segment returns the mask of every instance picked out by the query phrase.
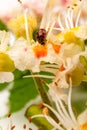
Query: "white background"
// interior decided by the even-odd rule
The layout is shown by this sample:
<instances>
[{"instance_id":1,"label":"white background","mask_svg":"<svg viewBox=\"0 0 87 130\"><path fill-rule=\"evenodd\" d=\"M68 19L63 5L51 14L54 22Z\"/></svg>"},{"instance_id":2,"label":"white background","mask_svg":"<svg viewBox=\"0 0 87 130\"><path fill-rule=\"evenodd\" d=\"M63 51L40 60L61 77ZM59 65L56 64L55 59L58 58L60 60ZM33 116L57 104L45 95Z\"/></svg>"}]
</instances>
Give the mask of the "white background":
<instances>
[{"instance_id":1,"label":"white background","mask_svg":"<svg viewBox=\"0 0 87 130\"><path fill-rule=\"evenodd\" d=\"M18 4L17 0L0 0L0 14L4 14L8 12L17 6L19 6L19 2Z\"/></svg>"}]
</instances>

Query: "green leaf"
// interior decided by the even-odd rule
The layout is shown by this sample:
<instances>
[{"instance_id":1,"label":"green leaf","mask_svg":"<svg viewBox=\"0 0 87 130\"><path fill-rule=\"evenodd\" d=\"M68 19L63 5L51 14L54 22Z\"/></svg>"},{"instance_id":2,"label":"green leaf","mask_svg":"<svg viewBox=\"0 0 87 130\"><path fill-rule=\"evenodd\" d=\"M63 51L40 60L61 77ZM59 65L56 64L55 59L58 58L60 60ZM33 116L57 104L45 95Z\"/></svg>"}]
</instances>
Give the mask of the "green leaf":
<instances>
[{"instance_id":1,"label":"green leaf","mask_svg":"<svg viewBox=\"0 0 87 130\"><path fill-rule=\"evenodd\" d=\"M21 71L17 69L13 72L14 74L14 80L20 79L21 78L26 75L30 75L30 71L26 70L25 71Z\"/></svg>"},{"instance_id":2,"label":"green leaf","mask_svg":"<svg viewBox=\"0 0 87 130\"><path fill-rule=\"evenodd\" d=\"M37 118L33 118L32 121L36 126L40 126L41 128L41 130L50 130L54 127L43 117L35 117ZM34 105L36 104L32 105L27 109L27 110L25 114L25 116L29 119L30 117L30 120L32 116L42 114L43 108L38 105Z\"/></svg>"},{"instance_id":3,"label":"green leaf","mask_svg":"<svg viewBox=\"0 0 87 130\"><path fill-rule=\"evenodd\" d=\"M0 19L0 30L3 30L8 31L8 29L5 23Z\"/></svg>"},{"instance_id":4,"label":"green leaf","mask_svg":"<svg viewBox=\"0 0 87 130\"><path fill-rule=\"evenodd\" d=\"M76 112L79 114L84 111L87 107L87 103L86 105L87 101L87 82L82 82L80 86L75 88L73 86L72 100L73 111L74 109L75 111Z\"/></svg>"},{"instance_id":5,"label":"green leaf","mask_svg":"<svg viewBox=\"0 0 87 130\"><path fill-rule=\"evenodd\" d=\"M38 93L35 86L34 82L32 78L23 78L24 72L26 74L24 71L23 73L21 72L16 70L15 73L19 76L16 76L16 78L13 83L13 87L10 91L11 95L10 96L10 110L11 114L13 112L15 112L21 109L31 100L36 98L38 94Z\"/></svg>"},{"instance_id":6,"label":"green leaf","mask_svg":"<svg viewBox=\"0 0 87 130\"><path fill-rule=\"evenodd\" d=\"M9 84L10 83L0 83L0 91L3 91Z\"/></svg>"}]
</instances>

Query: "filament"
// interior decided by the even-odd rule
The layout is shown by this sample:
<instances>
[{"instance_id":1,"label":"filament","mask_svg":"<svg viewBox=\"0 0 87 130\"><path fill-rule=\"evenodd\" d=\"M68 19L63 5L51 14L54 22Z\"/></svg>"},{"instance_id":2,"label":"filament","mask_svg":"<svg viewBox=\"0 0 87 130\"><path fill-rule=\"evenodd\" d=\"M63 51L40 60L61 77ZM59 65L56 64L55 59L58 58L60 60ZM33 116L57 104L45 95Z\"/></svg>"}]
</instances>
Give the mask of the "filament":
<instances>
[{"instance_id":1,"label":"filament","mask_svg":"<svg viewBox=\"0 0 87 130\"><path fill-rule=\"evenodd\" d=\"M61 21L60 16L60 14L58 18L58 23L61 29L64 30L64 28Z\"/></svg>"},{"instance_id":2,"label":"filament","mask_svg":"<svg viewBox=\"0 0 87 130\"><path fill-rule=\"evenodd\" d=\"M77 124L77 123L76 119L72 110L71 102L71 98L72 88L72 82L70 77L70 87L68 97L68 107L69 113L73 122L75 123L76 126Z\"/></svg>"},{"instance_id":3,"label":"filament","mask_svg":"<svg viewBox=\"0 0 87 130\"><path fill-rule=\"evenodd\" d=\"M27 10L25 10L24 13L25 27L27 40L29 44L30 42L30 40L28 28L28 23L27 14Z\"/></svg>"},{"instance_id":4,"label":"filament","mask_svg":"<svg viewBox=\"0 0 87 130\"><path fill-rule=\"evenodd\" d=\"M55 78L55 76L51 76L41 75L36 74L38 75L32 75L24 76L24 78L34 77L38 77L51 79Z\"/></svg>"},{"instance_id":5,"label":"filament","mask_svg":"<svg viewBox=\"0 0 87 130\"><path fill-rule=\"evenodd\" d=\"M75 25L76 28L78 25L79 19L81 14L81 10L80 10L77 17Z\"/></svg>"}]
</instances>

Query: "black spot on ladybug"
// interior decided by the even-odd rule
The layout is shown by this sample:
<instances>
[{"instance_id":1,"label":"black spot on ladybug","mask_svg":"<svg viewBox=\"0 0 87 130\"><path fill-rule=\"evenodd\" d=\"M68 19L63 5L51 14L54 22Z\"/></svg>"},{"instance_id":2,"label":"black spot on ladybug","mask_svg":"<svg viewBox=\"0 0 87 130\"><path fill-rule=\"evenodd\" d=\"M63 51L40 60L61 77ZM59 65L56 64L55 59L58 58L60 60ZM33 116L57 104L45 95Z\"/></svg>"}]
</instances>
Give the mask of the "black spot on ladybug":
<instances>
[{"instance_id":1,"label":"black spot on ladybug","mask_svg":"<svg viewBox=\"0 0 87 130\"><path fill-rule=\"evenodd\" d=\"M47 33L45 29L39 29L36 34L36 39L41 45L45 45L46 41L46 39Z\"/></svg>"}]
</instances>

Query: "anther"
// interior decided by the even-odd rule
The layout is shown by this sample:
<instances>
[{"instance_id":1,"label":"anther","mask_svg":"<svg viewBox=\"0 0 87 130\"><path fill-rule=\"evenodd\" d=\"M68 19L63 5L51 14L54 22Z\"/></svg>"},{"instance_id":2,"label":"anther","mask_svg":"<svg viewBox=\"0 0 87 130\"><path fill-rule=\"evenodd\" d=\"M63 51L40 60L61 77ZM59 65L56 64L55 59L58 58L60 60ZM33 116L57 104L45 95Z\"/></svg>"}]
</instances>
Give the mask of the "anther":
<instances>
[{"instance_id":1,"label":"anther","mask_svg":"<svg viewBox=\"0 0 87 130\"><path fill-rule=\"evenodd\" d=\"M48 114L48 108L46 106L43 110L43 114L46 115Z\"/></svg>"},{"instance_id":2,"label":"anther","mask_svg":"<svg viewBox=\"0 0 87 130\"><path fill-rule=\"evenodd\" d=\"M45 85L46 85L46 82L43 80L41 80L41 83Z\"/></svg>"},{"instance_id":3,"label":"anther","mask_svg":"<svg viewBox=\"0 0 87 130\"><path fill-rule=\"evenodd\" d=\"M29 128L29 130L32 130L32 128Z\"/></svg>"},{"instance_id":4,"label":"anther","mask_svg":"<svg viewBox=\"0 0 87 130\"><path fill-rule=\"evenodd\" d=\"M15 127L15 125L11 127L11 130L13 130Z\"/></svg>"},{"instance_id":5,"label":"anther","mask_svg":"<svg viewBox=\"0 0 87 130\"><path fill-rule=\"evenodd\" d=\"M78 6L76 3L72 5L77 6Z\"/></svg>"},{"instance_id":6,"label":"anther","mask_svg":"<svg viewBox=\"0 0 87 130\"><path fill-rule=\"evenodd\" d=\"M43 108L44 107L43 102L41 102L37 105L41 108Z\"/></svg>"},{"instance_id":7,"label":"anther","mask_svg":"<svg viewBox=\"0 0 87 130\"><path fill-rule=\"evenodd\" d=\"M22 4L22 1L20 0L17 1Z\"/></svg>"},{"instance_id":8,"label":"anther","mask_svg":"<svg viewBox=\"0 0 87 130\"><path fill-rule=\"evenodd\" d=\"M67 6L67 8L70 8L70 6Z\"/></svg>"},{"instance_id":9,"label":"anther","mask_svg":"<svg viewBox=\"0 0 87 130\"><path fill-rule=\"evenodd\" d=\"M25 125L24 123L23 128L26 129L26 124Z\"/></svg>"},{"instance_id":10,"label":"anther","mask_svg":"<svg viewBox=\"0 0 87 130\"><path fill-rule=\"evenodd\" d=\"M30 116L28 119L29 123L33 122L32 121L32 118Z\"/></svg>"},{"instance_id":11,"label":"anther","mask_svg":"<svg viewBox=\"0 0 87 130\"><path fill-rule=\"evenodd\" d=\"M8 114L8 118L12 117L11 116L11 114Z\"/></svg>"}]
</instances>

